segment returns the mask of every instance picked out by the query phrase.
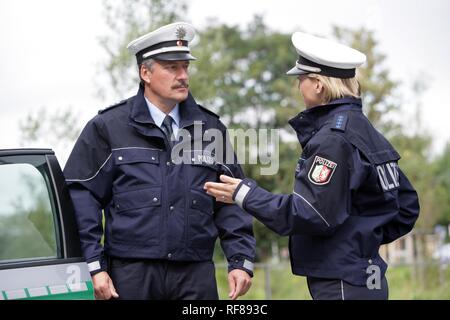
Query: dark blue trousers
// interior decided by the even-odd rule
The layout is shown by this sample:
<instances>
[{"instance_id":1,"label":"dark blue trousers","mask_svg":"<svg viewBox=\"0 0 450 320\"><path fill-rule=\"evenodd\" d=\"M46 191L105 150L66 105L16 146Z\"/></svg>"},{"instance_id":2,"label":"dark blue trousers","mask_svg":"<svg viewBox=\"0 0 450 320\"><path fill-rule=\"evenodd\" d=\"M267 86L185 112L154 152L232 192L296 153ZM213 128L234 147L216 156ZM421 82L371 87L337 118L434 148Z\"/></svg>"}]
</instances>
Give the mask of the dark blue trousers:
<instances>
[{"instance_id":1,"label":"dark blue trousers","mask_svg":"<svg viewBox=\"0 0 450 320\"><path fill-rule=\"evenodd\" d=\"M308 286L311 296L315 300L388 300L388 284L385 277L382 278L380 284L380 289L370 289L366 286L356 286L342 280L327 279L311 277L307 277Z\"/></svg>"},{"instance_id":2,"label":"dark blue trousers","mask_svg":"<svg viewBox=\"0 0 450 320\"><path fill-rule=\"evenodd\" d=\"M111 257L109 260L109 274L119 295L119 299L134 300L218 300L218 294L215 276L215 267L213 261L197 262L182 262L162 260L151 260L131 259L115 258Z\"/></svg>"}]
</instances>

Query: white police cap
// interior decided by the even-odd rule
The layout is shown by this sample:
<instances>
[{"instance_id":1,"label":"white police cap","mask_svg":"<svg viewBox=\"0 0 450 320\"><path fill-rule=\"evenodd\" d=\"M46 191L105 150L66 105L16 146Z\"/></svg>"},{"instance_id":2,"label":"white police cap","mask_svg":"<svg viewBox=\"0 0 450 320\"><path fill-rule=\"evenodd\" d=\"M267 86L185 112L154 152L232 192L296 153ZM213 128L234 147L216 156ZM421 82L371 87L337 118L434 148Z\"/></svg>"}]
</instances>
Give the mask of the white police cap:
<instances>
[{"instance_id":1,"label":"white police cap","mask_svg":"<svg viewBox=\"0 0 450 320\"><path fill-rule=\"evenodd\" d=\"M292 42L299 56L295 67L288 71L286 75L298 75L312 73L318 74L330 77L343 78L351 78L355 76L356 67L362 65L366 60L366 56L359 51L341 44L326 39L300 32L295 32L292 36Z\"/></svg>"},{"instance_id":2,"label":"white police cap","mask_svg":"<svg viewBox=\"0 0 450 320\"><path fill-rule=\"evenodd\" d=\"M193 26L184 22L176 22L157 29L130 42L127 47L132 54L136 55L138 66L145 60L150 58L160 60L193 60L197 59L190 54L189 43L195 36L195 30Z\"/></svg>"}]
</instances>

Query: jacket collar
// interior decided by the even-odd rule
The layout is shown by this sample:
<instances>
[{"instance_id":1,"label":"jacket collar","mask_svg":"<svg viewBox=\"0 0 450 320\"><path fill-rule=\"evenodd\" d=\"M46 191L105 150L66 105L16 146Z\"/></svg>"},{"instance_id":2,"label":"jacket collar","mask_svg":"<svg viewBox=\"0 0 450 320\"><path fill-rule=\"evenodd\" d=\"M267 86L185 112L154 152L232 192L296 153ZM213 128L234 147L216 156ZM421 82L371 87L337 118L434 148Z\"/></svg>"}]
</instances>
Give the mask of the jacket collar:
<instances>
[{"instance_id":1,"label":"jacket collar","mask_svg":"<svg viewBox=\"0 0 450 320\"><path fill-rule=\"evenodd\" d=\"M334 100L327 104L310 108L303 111L293 118L289 120L289 123L296 133L303 148L309 140L317 131L332 119L334 115L340 112L351 110L356 110L362 112L362 102L360 98L348 97L338 99Z\"/></svg>"}]
</instances>

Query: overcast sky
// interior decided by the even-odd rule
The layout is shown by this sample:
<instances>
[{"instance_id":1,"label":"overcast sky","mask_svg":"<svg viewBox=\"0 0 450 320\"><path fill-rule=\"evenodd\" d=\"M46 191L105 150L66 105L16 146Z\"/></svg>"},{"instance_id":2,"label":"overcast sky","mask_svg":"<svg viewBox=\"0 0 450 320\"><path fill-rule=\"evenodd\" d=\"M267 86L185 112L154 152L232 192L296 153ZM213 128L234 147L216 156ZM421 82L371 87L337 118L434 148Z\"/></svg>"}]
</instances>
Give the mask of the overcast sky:
<instances>
[{"instance_id":1,"label":"overcast sky","mask_svg":"<svg viewBox=\"0 0 450 320\"><path fill-rule=\"evenodd\" d=\"M408 89L415 79L420 79L429 87L422 97L422 117L425 127L434 137L433 151L437 154L450 139L449 119L450 113L450 1L446 0L364 0L320 1L280 0L191 0L189 4L190 10L185 20L202 29L207 27L207 17L214 17L219 21L231 24L246 25L255 13L263 14L267 23L272 29L288 32L299 30L330 36L332 24L353 28L365 26L375 31L382 52L387 55L386 67L390 69L393 78L403 83L405 104L403 122L411 123L410 110L415 104ZM98 63L106 56L98 44L98 37L104 34L106 30L102 14L102 2L98 0L0 0L0 148L18 147L19 138L18 121L30 111L45 105L50 111L69 106L75 109L84 122L96 114L97 110L115 101L102 102L96 95L95 80L98 76Z\"/></svg>"}]
</instances>

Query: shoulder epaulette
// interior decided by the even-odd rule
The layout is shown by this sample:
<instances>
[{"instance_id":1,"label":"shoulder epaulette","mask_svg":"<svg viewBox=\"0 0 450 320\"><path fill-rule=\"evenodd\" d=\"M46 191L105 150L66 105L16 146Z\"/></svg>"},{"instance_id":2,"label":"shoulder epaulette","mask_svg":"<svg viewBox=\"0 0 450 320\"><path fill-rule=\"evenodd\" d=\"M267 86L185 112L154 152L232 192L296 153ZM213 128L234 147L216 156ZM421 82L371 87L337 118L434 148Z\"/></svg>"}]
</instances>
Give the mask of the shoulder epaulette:
<instances>
[{"instance_id":1,"label":"shoulder epaulette","mask_svg":"<svg viewBox=\"0 0 450 320\"><path fill-rule=\"evenodd\" d=\"M209 114L215 117L220 118L220 116L208 109L198 104L197 104L202 111L204 111Z\"/></svg>"},{"instance_id":2,"label":"shoulder epaulette","mask_svg":"<svg viewBox=\"0 0 450 320\"><path fill-rule=\"evenodd\" d=\"M336 114L334 118L332 123L331 130L335 130L345 132L348 119L348 116L344 114Z\"/></svg>"},{"instance_id":3,"label":"shoulder epaulette","mask_svg":"<svg viewBox=\"0 0 450 320\"><path fill-rule=\"evenodd\" d=\"M126 99L119 102L108 107L101 110L99 110L98 114L101 114L107 111L124 104L128 101L126 100Z\"/></svg>"}]
</instances>

